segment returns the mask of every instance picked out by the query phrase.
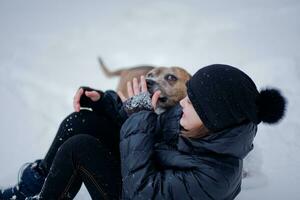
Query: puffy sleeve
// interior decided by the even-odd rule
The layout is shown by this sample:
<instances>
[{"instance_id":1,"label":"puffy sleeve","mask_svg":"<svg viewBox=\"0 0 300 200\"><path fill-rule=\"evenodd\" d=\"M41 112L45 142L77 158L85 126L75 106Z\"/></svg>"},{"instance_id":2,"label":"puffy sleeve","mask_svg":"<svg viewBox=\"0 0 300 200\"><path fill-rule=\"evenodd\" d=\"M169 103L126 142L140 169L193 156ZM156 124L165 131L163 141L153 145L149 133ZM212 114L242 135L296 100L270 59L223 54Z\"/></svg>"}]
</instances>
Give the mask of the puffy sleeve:
<instances>
[{"instance_id":1,"label":"puffy sleeve","mask_svg":"<svg viewBox=\"0 0 300 200\"><path fill-rule=\"evenodd\" d=\"M128 117L128 116L124 109L123 103L118 95L115 91L109 90L105 91L105 92L86 87L82 87L86 90L91 91L91 90L96 91L101 95L101 98L97 101L95 102L91 100L84 95L82 97L80 100L81 107L85 107L90 108L95 112L98 114L103 114L106 116L116 124L121 127Z\"/></svg>"}]
</instances>

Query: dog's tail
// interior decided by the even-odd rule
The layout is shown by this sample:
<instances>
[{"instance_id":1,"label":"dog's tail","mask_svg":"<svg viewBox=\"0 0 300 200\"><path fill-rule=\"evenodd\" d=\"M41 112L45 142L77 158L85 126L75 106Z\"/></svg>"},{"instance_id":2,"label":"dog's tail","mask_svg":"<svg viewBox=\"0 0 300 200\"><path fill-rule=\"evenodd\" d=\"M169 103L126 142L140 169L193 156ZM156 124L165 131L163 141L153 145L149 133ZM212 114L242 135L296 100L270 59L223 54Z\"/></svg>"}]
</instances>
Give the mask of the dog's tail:
<instances>
[{"instance_id":1,"label":"dog's tail","mask_svg":"<svg viewBox=\"0 0 300 200\"><path fill-rule=\"evenodd\" d=\"M120 76L121 76L123 72L129 72L133 70L138 71L142 74L146 74L149 71L155 68L151 65L144 65L138 66L127 68L125 68L113 71L110 71L106 65L105 65L103 61L99 56L98 58L98 62L99 60L100 67L104 72L107 77Z\"/></svg>"},{"instance_id":2,"label":"dog's tail","mask_svg":"<svg viewBox=\"0 0 300 200\"><path fill-rule=\"evenodd\" d=\"M98 62L99 60L100 67L104 72L106 76L111 77L116 76L120 76L121 74L124 70L120 69L121 70L111 71L110 71L106 65L105 65L103 61L99 56L98 58Z\"/></svg>"}]
</instances>

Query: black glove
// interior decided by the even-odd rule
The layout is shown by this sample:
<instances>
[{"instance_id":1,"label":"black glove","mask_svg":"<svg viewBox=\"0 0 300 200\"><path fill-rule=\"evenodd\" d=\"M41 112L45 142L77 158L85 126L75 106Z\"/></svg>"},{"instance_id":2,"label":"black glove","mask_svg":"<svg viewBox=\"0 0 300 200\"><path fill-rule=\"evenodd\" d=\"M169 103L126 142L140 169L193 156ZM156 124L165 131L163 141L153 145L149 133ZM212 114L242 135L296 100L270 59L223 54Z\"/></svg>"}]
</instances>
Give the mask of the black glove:
<instances>
[{"instance_id":1,"label":"black glove","mask_svg":"<svg viewBox=\"0 0 300 200\"><path fill-rule=\"evenodd\" d=\"M94 101L93 101L88 97L85 95L85 91L94 91L98 92L101 96L102 97L103 92L99 90L94 89L86 86L81 86L80 89L81 87L84 91L80 99L80 106L83 107L87 107L91 108L92 104L93 106Z\"/></svg>"}]
</instances>

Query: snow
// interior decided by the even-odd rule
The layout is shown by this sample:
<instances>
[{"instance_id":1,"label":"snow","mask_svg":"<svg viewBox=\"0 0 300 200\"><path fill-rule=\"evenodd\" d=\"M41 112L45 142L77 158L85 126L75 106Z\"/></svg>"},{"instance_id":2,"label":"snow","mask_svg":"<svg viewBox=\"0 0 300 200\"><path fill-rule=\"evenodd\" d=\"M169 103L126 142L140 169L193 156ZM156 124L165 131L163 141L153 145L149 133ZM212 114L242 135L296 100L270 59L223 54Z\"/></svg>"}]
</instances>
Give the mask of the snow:
<instances>
[{"instance_id":1,"label":"snow","mask_svg":"<svg viewBox=\"0 0 300 200\"><path fill-rule=\"evenodd\" d=\"M205 0L161 0L145 1L141 0L119 1L115 0L109 1L100 0L88 1L69 0L63 1L54 0L42 1L33 0L21 1L0 1L0 85L1 101L0 124L1 129L0 150L0 187L16 183L18 171L22 164L43 157L52 141L61 120L72 111L72 101L73 95L78 87L84 85L105 90L117 87L117 79L108 79L100 72L96 57L100 55L111 69L139 64L151 64L165 66L182 66L192 74L200 67L214 63L224 63L239 67L251 76L259 88L274 86L280 89L288 100L288 109L285 117L280 124L274 126L260 125L258 134L255 140L255 148L245 163L251 177L244 179L242 191L237 199L241 200L258 199L299 199L300 193L298 187L300 183L299 129L300 77L300 27L299 20L300 2L296 0L247 0L243 1L231 0L227 1ZM91 199L85 190L81 190L76 199Z\"/></svg>"}]
</instances>

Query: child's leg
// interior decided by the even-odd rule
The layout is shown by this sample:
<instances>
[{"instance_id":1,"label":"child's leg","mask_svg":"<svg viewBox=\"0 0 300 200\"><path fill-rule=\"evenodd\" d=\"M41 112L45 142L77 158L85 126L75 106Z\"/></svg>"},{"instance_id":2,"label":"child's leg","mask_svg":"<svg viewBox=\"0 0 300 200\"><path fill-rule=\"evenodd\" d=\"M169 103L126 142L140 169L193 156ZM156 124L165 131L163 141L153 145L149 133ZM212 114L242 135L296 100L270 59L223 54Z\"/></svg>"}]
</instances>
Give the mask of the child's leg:
<instances>
[{"instance_id":1,"label":"child's leg","mask_svg":"<svg viewBox=\"0 0 300 200\"><path fill-rule=\"evenodd\" d=\"M121 191L121 182L120 161L114 157L111 156L110 151L103 143L94 137L87 135L78 135L72 137L61 146L56 154L51 167L40 194L40 199L72 199L77 193L82 182L84 183L93 199L118 199Z\"/></svg>"},{"instance_id":2,"label":"child's leg","mask_svg":"<svg viewBox=\"0 0 300 200\"><path fill-rule=\"evenodd\" d=\"M37 194L40 190L44 181L44 179L47 175L52 164L54 158L60 146L71 137L80 134L85 134L93 136L99 139L109 150L115 158L119 159L119 132L120 128L115 125L111 123L111 121L104 116L98 115L94 112L86 110L82 110L79 112L75 112L66 117L61 123L56 135L44 159L36 161L27 166L22 173L18 184L13 187L8 188L0 192L1 200L11 199L12 197L16 197L20 200L25 199L25 197ZM80 188L80 184L78 187Z\"/></svg>"},{"instance_id":3,"label":"child's leg","mask_svg":"<svg viewBox=\"0 0 300 200\"><path fill-rule=\"evenodd\" d=\"M98 115L94 112L86 110L82 110L79 112L75 112L66 117L62 122L52 143L44 159L42 160L41 165L47 174L51 166L53 160L59 147L67 140L71 137L75 135L81 134L85 134L93 136L97 138L112 152L112 156L119 158L119 133L120 127L116 127L111 121L104 116Z\"/></svg>"}]
</instances>

